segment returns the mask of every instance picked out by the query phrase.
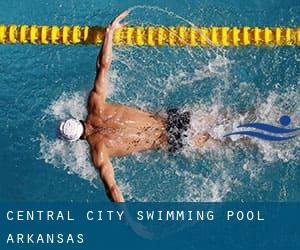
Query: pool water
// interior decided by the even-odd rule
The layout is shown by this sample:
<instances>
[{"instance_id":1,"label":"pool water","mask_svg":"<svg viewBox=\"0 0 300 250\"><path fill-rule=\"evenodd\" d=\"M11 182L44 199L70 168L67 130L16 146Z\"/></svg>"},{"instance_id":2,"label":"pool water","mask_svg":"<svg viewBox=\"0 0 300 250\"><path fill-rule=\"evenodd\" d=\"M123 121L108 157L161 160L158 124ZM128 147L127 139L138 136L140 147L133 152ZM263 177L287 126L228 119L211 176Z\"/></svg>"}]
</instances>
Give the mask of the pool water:
<instances>
[{"instance_id":1,"label":"pool water","mask_svg":"<svg viewBox=\"0 0 300 250\"><path fill-rule=\"evenodd\" d=\"M0 201L103 201L107 199L99 178L91 163L87 144L83 142L68 144L56 138L56 127L58 120L72 116L83 119L86 114L86 98L92 86L95 73L95 61L100 47L92 46L82 46L0 45L0 83L1 91L0 106L1 141L0 160L2 173L0 177ZM214 138L222 140L224 133L230 132L241 123L257 121L277 125L282 114L292 117L293 127L300 127L300 73L299 69L300 53L299 47L257 48L251 47L225 48L183 48L115 47L109 82L109 100L155 112L163 112L169 107L178 107L192 111L193 119L191 134L208 130ZM300 135L293 140L277 143L251 139L249 143L236 142L224 145L220 143L209 143L199 150L187 145L181 154L172 155L162 152L148 152L112 159L117 179L126 200L133 201L300 201ZM128 19L131 25L173 25L284 26L299 26L300 12L299 1L236 1L182 1L104 1L88 0L79 2L70 0L62 1L12 0L0 2L0 23L33 24L105 25L120 12L128 8L133 9ZM202 117L211 117L208 122L201 122Z\"/></svg>"}]
</instances>

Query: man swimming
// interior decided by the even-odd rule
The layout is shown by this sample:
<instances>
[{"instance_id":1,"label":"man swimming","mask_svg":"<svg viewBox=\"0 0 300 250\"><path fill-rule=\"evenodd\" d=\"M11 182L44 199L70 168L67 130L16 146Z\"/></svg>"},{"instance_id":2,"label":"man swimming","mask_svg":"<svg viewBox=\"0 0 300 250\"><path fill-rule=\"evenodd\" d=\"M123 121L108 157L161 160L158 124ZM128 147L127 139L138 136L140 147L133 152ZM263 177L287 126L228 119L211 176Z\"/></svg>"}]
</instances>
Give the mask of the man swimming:
<instances>
[{"instance_id":1,"label":"man swimming","mask_svg":"<svg viewBox=\"0 0 300 250\"><path fill-rule=\"evenodd\" d=\"M124 105L108 103L106 102L107 90L107 78L112 59L112 45L114 32L118 29L125 27L128 23L119 23L128 15L129 11L125 11L113 20L107 28L102 48L97 58L96 65L96 77L94 82L94 86L89 95L88 102L88 114L85 121L80 121L72 118L61 122L59 125L59 134L60 138L73 142L82 139L87 140L90 146L92 160L95 167L99 172L109 198L113 201L118 202L123 202L124 198L115 180L113 167L110 160L111 157L115 157L124 156L132 153L154 149L168 150L171 152L179 151L183 146L183 140L190 123L190 112L181 112L177 109L168 109L166 118L158 115L133 108ZM200 146L204 144L209 138L209 134L202 134L195 137L194 141L195 145Z\"/></svg>"}]
</instances>

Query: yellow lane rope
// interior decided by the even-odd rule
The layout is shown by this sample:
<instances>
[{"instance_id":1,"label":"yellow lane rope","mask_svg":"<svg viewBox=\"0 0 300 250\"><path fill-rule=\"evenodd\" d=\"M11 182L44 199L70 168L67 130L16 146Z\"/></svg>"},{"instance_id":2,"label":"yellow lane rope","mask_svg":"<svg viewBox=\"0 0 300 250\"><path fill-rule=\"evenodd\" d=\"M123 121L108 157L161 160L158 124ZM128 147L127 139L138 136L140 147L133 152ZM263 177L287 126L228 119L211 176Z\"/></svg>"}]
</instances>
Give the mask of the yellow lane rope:
<instances>
[{"instance_id":1,"label":"yellow lane rope","mask_svg":"<svg viewBox=\"0 0 300 250\"><path fill-rule=\"evenodd\" d=\"M119 45L152 46L189 46L193 47L198 46L243 46L247 45L260 46L300 46L300 27L206 27L185 27L181 26L177 27L152 26L146 27L136 26L138 27L127 27L115 32L114 39L114 44ZM12 44L19 43L23 44L27 43L36 44L62 44L66 45L85 44L99 44L103 42L105 31L105 27L73 26L48 26L26 25L0 25L0 44Z\"/></svg>"}]
</instances>

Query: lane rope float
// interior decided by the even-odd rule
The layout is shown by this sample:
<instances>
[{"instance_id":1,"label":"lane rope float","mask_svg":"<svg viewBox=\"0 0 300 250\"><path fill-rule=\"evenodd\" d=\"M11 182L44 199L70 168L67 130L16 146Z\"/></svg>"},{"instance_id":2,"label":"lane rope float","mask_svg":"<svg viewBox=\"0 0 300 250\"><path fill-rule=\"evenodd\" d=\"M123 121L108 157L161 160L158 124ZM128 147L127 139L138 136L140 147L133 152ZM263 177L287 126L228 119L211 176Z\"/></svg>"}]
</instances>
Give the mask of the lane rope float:
<instances>
[{"instance_id":1,"label":"lane rope float","mask_svg":"<svg viewBox=\"0 0 300 250\"><path fill-rule=\"evenodd\" d=\"M256 46L300 46L300 27L205 27L187 27L181 26L177 27L171 26L166 27L162 26L149 26L147 27L137 26L135 27L126 27L115 32L114 37L114 44L118 45L151 46L189 46L193 47L216 46L245 46L249 45ZM105 33L105 27L95 26L58 26L16 25L0 25L0 44L15 44L17 43L24 44L28 43L33 44L62 44L67 45L86 44L102 44Z\"/></svg>"}]
</instances>

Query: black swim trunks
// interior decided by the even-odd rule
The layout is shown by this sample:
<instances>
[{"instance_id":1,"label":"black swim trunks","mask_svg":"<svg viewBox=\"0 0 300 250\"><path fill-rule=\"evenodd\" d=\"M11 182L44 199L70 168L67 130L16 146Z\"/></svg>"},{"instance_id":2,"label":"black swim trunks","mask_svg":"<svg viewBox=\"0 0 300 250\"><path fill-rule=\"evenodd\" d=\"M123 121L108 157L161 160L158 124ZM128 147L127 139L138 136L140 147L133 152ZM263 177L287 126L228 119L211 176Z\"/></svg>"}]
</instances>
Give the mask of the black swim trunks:
<instances>
[{"instance_id":1,"label":"black swim trunks","mask_svg":"<svg viewBox=\"0 0 300 250\"><path fill-rule=\"evenodd\" d=\"M167 127L168 136L169 152L174 152L178 151L183 148L183 140L185 136L186 138L186 132L190 127L190 123L191 117L190 112L180 112L178 108L175 108L167 110L168 115L166 129Z\"/></svg>"}]
</instances>

